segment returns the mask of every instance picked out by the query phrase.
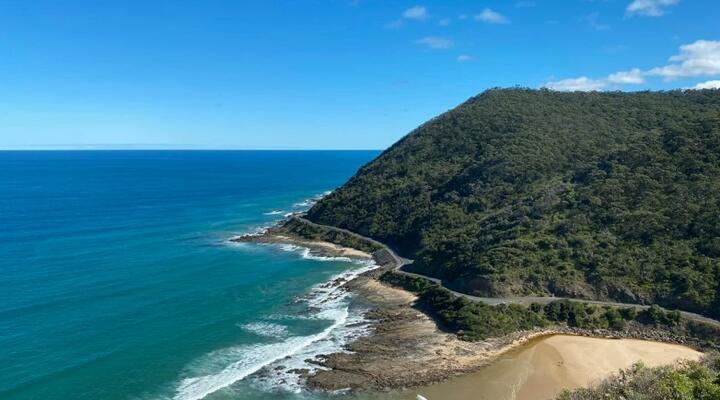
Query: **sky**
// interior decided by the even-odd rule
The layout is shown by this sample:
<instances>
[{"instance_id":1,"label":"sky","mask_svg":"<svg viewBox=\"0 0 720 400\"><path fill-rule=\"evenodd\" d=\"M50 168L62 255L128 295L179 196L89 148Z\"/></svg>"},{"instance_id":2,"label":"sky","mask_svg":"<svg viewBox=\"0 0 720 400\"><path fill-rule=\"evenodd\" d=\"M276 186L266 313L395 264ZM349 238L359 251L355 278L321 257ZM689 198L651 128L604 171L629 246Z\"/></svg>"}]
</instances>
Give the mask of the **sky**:
<instances>
[{"instance_id":1,"label":"sky","mask_svg":"<svg viewBox=\"0 0 720 400\"><path fill-rule=\"evenodd\" d=\"M0 149L186 148L191 149L384 149L419 125L489 88L518 86L559 90L657 90L720 87L720 0L462 0L448 1L334 0L277 1L223 0L62 1L0 0Z\"/></svg>"}]
</instances>

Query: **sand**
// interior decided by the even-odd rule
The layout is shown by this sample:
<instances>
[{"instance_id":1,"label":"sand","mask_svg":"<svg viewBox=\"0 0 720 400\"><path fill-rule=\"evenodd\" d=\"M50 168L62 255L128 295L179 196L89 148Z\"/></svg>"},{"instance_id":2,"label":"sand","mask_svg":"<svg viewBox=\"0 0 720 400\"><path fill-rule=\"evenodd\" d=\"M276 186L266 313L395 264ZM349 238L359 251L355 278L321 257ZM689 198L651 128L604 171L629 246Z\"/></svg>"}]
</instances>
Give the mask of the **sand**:
<instances>
[{"instance_id":1,"label":"sand","mask_svg":"<svg viewBox=\"0 0 720 400\"><path fill-rule=\"evenodd\" d=\"M681 359L696 360L700 358L702 353L680 345L629 339L605 339L563 335L556 335L534 340L527 344L503 355L490 365L476 372L435 385L420 388L400 394L381 396L385 399L415 400L416 394L420 394L431 400L537 400L552 399L564 388L588 387L598 383L603 379L639 361L651 366L672 364Z\"/></svg>"}]
</instances>

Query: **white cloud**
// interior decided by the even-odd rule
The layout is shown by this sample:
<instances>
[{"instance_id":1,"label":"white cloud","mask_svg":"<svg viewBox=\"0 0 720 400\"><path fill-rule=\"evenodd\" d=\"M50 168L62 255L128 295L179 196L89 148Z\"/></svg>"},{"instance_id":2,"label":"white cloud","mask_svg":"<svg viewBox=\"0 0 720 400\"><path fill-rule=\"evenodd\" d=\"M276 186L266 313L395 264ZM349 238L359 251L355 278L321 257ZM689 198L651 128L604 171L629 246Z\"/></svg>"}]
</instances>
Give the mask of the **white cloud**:
<instances>
[{"instance_id":1,"label":"white cloud","mask_svg":"<svg viewBox=\"0 0 720 400\"><path fill-rule=\"evenodd\" d=\"M475 15L475 19L478 21L495 24L504 24L510 21L503 15L489 8L485 8L480 14Z\"/></svg>"},{"instance_id":2,"label":"white cloud","mask_svg":"<svg viewBox=\"0 0 720 400\"><path fill-rule=\"evenodd\" d=\"M720 41L699 40L692 43L680 46L680 53L669 58L670 63L664 66L653 68L649 70L643 70L636 68L626 71L615 72L602 79L592 79L584 77L566 79L545 83L546 87L557 90L596 90L613 85L644 84L647 77L658 76L663 77L667 80L700 76L720 76ZM720 81L716 80L698 84L695 88L700 88L704 85L714 85Z\"/></svg>"},{"instance_id":3,"label":"white cloud","mask_svg":"<svg viewBox=\"0 0 720 400\"><path fill-rule=\"evenodd\" d=\"M720 89L720 80L712 80L700 83L699 83L692 88L696 89Z\"/></svg>"},{"instance_id":4,"label":"white cloud","mask_svg":"<svg viewBox=\"0 0 720 400\"><path fill-rule=\"evenodd\" d=\"M605 78L601 79L592 79L585 76L577 78L572 78L548 82L543 86L551 89L561 91L587 91L600 90L614 84L640 84L645 83L644 73L639 69L636 68L628 71L622 71L611 74Z\"/></svg>"},{"instance_id":5,"label":"white cloud","mask_svg":"<svg viewBox=\"0 0 720 400\"><path fill-rule=\"evenodd\" d=\"M438 21L438 25L442 26L446 26L450 25L451 21L451 19L449 18L443 18Z\"/></svg>"},{"instance_id":6,"label":"white cloud","mask_svg":"<svg viewBox=\"0 0 720 400\"><path fill-rule=\"evenodd\" d=\"M680 54L675 55L670 58L671 64L661 67L651 69L647 74L662 76L668 79L693 76L713 75L720 74L720 41L699 40L693 43L680 46Z\"/></svg>"},{"instance_id":7,"label":"white cloud","mask_svg":"<svg viewBox=\"0 0 720 400\"><path fill-rule=\"evenodd\" d=\"M603 89L608 84L602 80L594 80L584 76L583 77L566 79L548 82L543 86L550 89L560 91L591 91Z\"/></svg>"},{"instance_id":8,"label":"white cloud","mask_svg":"<svg viewBox=\"0 0 720 400\"><path fill-rule=\"evenodd\" d=\"M620 84L641 84L645 82L644 74L639 68L635 68L629 71L622 71L611 74L607 77L607 81L611 83Z\"/></svg>"},{"instance_id":9,"label":"white cloud","mask_svg":"<svg viewBox=\"0 0 720 400\"><path fill-rule=\"evenodd\" d=\"M662 16L665 12L665 8L678 3L680 0L634 0L627 6L626 11L629 15L636 14L654 17Z\"/></svg>"},{"instance_id":10,"label":"white cloud","mask_svg":"<svg viewBox=\"0 0 720 400\"><path fill-rule=\"evenodd\" d=\"M406 19L420 20L424 20L430 17L427 10L426 6L414 6L407 9L402 13L402 17Z\"/></svg>"},{"instance_id":11,"label":"white cloud","mask_svg":"<svg viewBox=\"0 0 720 400\"><path fill-rule=\"evenodd\" d=\"M473 60L473 57L469 55L465 54L461 54L455 59L459 62L465 62Z\"/></svg>"},{"instance_id":12,"label":"white cloud","mask_svg":"<svg viewBox=\"0 0 720 400\"><path fill-rule=\"evenodd\" d=\"M428 36L420 39L416 41L416 43L424 45L432 49L445 49L449 48L453 46L453 42L450 40L445 38L432 36Z\"/></svg>"}]
</instances>

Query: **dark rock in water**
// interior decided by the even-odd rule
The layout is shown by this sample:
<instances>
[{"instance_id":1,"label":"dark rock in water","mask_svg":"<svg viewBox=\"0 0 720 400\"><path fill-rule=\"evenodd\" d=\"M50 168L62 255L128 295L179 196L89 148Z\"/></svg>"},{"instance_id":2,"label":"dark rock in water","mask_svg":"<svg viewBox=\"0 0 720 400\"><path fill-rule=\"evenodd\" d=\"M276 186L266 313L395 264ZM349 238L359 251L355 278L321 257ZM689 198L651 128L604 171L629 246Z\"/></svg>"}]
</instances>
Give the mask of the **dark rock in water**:
<instances>
[{"instance_id":1,"label":"dark rock in water","mask_svg":"<svg viewBox=\"0 0 720 400\"><path fill-rule=\"evenodd\" d=\"M310 372L310 370L306 368L294 368L296 369L291 369L286 372L297 374L295 375L297 375L304 379L308 377Z\"/></svg>"}]
</instances>

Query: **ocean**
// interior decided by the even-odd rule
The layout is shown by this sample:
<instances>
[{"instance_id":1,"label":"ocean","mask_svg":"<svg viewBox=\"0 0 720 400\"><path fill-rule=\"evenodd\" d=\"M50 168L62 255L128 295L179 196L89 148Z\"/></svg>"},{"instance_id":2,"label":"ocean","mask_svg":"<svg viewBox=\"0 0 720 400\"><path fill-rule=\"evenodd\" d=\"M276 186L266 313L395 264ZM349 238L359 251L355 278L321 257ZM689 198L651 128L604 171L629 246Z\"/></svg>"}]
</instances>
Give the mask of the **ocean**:
<instances>
[{"instance_id":1,"label":"ocean","mask_svg":"<svg viewBox=\"0 0 720 400\"><path fill-rule=\"evenodd\" d=\"M327 396L304 390L290 368L314 368L304 360L319 354L339 350L348 340L368 332L361 315L364 305L347 295L321 285L336 276L354 274L373 268L373 264L314 257L297 248L267 245L231 244L227 239L240 234L257 231L281 219L285 213L307 209L314 199L346 182L358 168L378 155L378 151L59 151L15 152L0 152L0 398L7 400L100 399L175 400L320 399Z\"/></svg>"}]
</instances>

